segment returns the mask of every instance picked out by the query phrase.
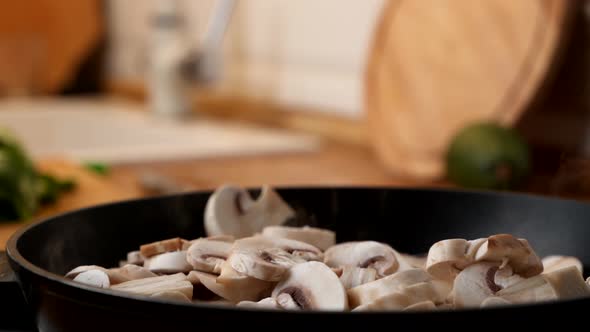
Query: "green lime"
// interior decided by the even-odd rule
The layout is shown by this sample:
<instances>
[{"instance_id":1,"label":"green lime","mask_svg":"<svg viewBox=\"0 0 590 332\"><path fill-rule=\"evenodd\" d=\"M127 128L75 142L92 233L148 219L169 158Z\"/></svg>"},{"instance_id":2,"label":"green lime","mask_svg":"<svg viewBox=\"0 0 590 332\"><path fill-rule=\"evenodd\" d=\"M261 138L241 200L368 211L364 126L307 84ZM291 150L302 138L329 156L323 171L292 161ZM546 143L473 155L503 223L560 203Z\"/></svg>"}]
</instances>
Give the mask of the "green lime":
<instances>
[{"instance_id":1,"label":"green lime","mask_svg":"<svg viewBox=\"0 0 590 332\"><path fill-rule=\"evenodd\" d=\"M521 183L528 174L530 167L530 157L527 145L515 131L492 123L478 123L467 127L459 132L453 139L446 156L447 175L450 180L461 186L474 188L495 189L512 189Z\"/></svg>"}]
</instances>

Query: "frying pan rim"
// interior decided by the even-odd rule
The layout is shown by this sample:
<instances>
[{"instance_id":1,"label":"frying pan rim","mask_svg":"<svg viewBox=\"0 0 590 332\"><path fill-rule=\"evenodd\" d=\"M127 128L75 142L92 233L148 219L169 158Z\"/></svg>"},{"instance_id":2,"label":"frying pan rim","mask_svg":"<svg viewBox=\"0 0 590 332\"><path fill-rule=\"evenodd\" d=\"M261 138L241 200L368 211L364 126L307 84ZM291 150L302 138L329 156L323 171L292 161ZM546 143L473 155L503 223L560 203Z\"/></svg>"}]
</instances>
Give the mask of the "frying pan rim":
<instances>
[{"instance_id":1,"label":"frying pan rim","mask_svg":"<svg viewBox=\"0 0 590 332\"><path fill-rule=\"evenodd\" d=\"M21 268L38 277L63 286L76 288L84 292L90 292L104 296L113 296L122 299L186 307L219 310L226 312L236 311L243 312L276 312L276 310L238 307L223 307L209 304L193 303L186 303L148 298L144 296L125 293L114 290L97 288L78 283L37 266L22 256L17 246L19 240L23 235L36 227L60 218L90 210L109 208L115 206L144 202L167 200L176 197L182 197L196 195L212 194L214 190L206 189L172 194L130 199L94 205L42 218L22 227L13 234L9 239L6 246L6 252L9 258ZM421 192L447 194L447 193L523 199L543 200L590 207L589 203L567 198L551 197L537 194L476 189L428 187L374 186L342 185L334 186L317 185L304 185L300 186L277 186L273 188L278 191L303 190L316 190L320 191L329 190L365 190L411 192ZM466 314L473 312L504 310L552 305L560 305L572 302L590 302L590 298L578 298L580 299L549 301L529 304L514 304L507 306L480 308L447 309L432 311L383 311L361 312L347 312L357 315L369 315L394 314L399 315L434 314L438 313L445 314ZM285 311L289 314L344 314L340 311L317 311ZM261 187L246 187L247 190L259 190Z\"/></svg>"}]
</instances>

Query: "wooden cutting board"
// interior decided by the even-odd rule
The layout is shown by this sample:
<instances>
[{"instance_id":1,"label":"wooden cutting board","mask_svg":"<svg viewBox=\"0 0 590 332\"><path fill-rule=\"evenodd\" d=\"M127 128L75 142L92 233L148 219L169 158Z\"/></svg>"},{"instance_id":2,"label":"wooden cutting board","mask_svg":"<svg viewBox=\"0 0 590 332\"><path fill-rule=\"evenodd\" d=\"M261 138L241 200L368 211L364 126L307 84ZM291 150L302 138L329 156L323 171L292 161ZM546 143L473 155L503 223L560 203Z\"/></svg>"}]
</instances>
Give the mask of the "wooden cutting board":
<instances>
[{"instance_id":1,"label":"wooden cutting board","mask_svg":"<svg viewBox=\"0 0 590 332\"><path fill-rule=\"evenodd\" d=\"M444 176L444 155L449 142L457 131L473 121L492 120L505 125L512 125L523 112L547 76L564 38L574 1L560 0L489 0L483 1L461 0L416 1L406 0L391 0L386 4L376 30L367 65L365 102L372 139L379 156L392 172L429 179Z\"/></svg>"}]
</instances>

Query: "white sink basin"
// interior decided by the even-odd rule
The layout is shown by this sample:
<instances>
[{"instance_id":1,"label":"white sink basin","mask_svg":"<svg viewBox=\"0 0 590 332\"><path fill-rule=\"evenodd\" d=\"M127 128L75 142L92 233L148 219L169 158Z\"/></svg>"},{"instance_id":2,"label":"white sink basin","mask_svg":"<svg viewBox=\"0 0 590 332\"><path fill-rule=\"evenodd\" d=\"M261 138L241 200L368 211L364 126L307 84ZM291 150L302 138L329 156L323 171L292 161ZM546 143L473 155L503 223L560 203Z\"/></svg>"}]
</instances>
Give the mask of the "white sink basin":
<instances>
[{"instance_id":1,"label":"white sink basin","mask_svg":"<svg viewBox=\"0 0 590 332\"><path fill-rule=\"evenodd\" d=\"M21 140L31 155L36 158L55 157L64 157L80 161L95 160L113 163L120 163L180 159L187 159L272 153L313 151L318 148L318 140L314 137L277 130L253 127L199 118L191 121L177 122L154 117L138 104L117 100L72 99L15 99L13 100L0 100L0 125L12 129Z\"/></svg>"}]
</instances>

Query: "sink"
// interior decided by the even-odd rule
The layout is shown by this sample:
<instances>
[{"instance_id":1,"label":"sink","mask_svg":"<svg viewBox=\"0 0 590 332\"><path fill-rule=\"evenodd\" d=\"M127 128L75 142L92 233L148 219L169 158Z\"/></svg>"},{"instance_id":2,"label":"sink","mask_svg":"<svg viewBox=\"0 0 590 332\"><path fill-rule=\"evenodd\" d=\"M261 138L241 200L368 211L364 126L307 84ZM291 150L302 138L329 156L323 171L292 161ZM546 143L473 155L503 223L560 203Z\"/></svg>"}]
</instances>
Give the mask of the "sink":
<instances>
[{"instance_id":1,"label":"sink","mask_svg":"<svg viewBox=\"0 0 590 332\"><path fill-rule=\"evenodd\" d=\"M143 105L123 100L80 98L81 99L42 98L40 99L8 99L0 100L0 126L7 127L13 130L34 158L61 157L81 161L91 160L112 163L129 163L178 159L190 159L276 153L310 152L318 149L319 141L316 137L275 129L263 128L199 117L181 122L155 117L145 110Z\"/></svg>"}]
</instances>

